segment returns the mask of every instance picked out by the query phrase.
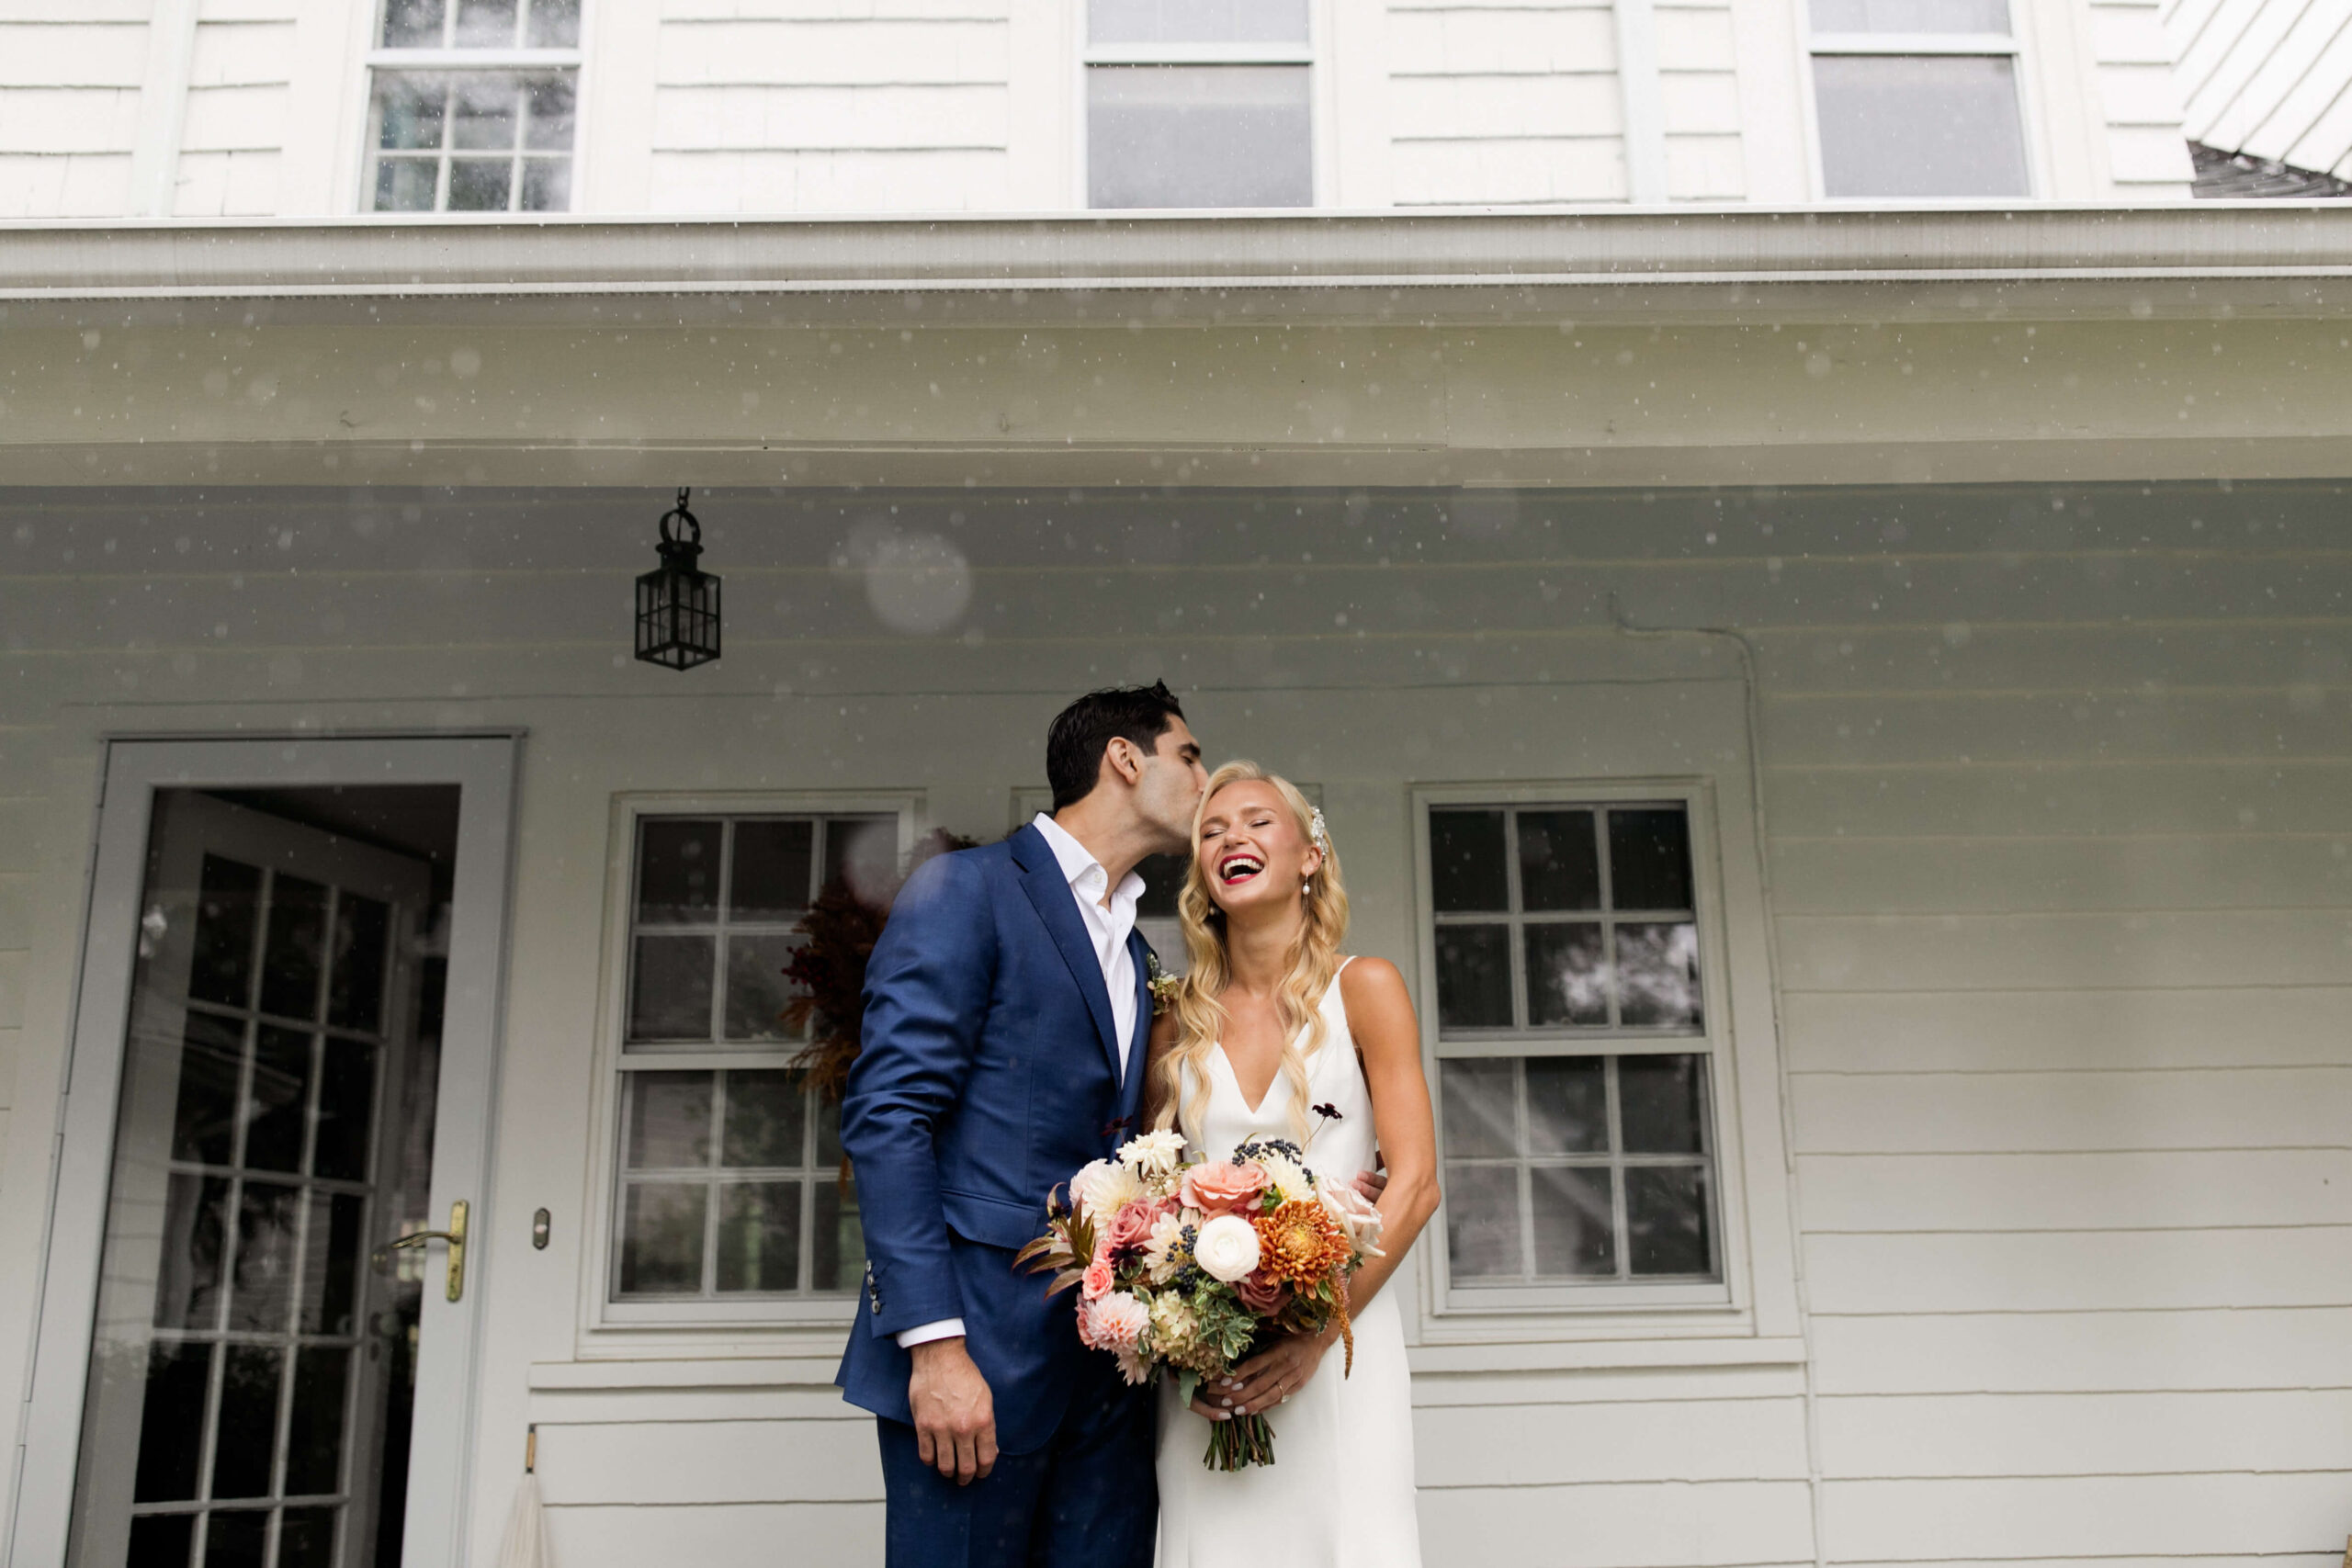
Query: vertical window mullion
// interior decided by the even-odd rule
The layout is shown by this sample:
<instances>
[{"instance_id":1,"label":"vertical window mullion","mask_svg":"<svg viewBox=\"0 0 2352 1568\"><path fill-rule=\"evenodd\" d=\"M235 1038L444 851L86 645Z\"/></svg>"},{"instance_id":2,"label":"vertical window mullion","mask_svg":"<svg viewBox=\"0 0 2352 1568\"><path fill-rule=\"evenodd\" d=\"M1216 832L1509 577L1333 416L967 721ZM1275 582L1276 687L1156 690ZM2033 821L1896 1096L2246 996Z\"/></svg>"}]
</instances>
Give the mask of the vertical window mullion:
<instances>
[{"instance_id":1,"label":"vertical window mullion","mask_svg":"<svg viewBox=\"0 0 2352 1568\"><path fill-rule=\"evenodd\" d=\"M724 1193L718 1174L722 1167L724 1119L729 1076L726 1069L714 1070L709 1117L709 1143L704 1179L705 1201L705 1243L703 1250L701 1296L707 1300L718 1295L717 1282L719 1236L719 1211Z\"/></svg>"},{"instance_id":2,"label":"vertical window mullion","mask_svg":"<svg viewBox=\"0 0 2352 1568\"><path fill-rule=\"evenodd\" d=\"M1504 810L1504 855L1507 892L1507 939L1512 993L1512 1026L1516 1031L1528 1029L1527 978L1524 953L1525 933L1524 903L1519 852L1519 812L1515 807Z\"/></svg>"},{"instance_id":3,"label":"vertical window mullion","mask_svg":"<svg viewBox=\"0 0 2352 1568\"><path fill-rule=\"evenodd\" d=\"M1630 1242L1626 1190L1627 1171L1623 1126L1622 1091L1619 1066L1621 1058L1613 1055L1604 1058L1604 1100L1608 1135L1611 1194L1612 1250L1616 1280L1630 1280Z\"/></svg>"},{"instance_id":4,"label":"vertical window mullion","mask_svg":"<svg viewBox=\"0 0 2352 1568\"><path fill-rule=\"evenodd\" d=\"M1514 1085L1514 1137L1516 1155L1515 1172L1519 1192L1519 1218L1522 1252L1521 1282L1532 1281L1539 1276L1533 1215L1530 1128L1531 1117L1528 1103L1526 1057L1513 1057Z\"/></svg>"},{"instance_id":5,"label":"vertical window mullion","mask_svg":"<svg viewBox=\"0 0 2352 1568\"><path fill-rule=\"evenodd\" d=\"M714 933L712 962L714 967L707 1039L715 1046L722 1041L729 968L727 956L729 942L728 917L731 889L731 863L735 823L732 818L721 819L718 851L719 864L717 870L713 913Z\"/></svg>"}]
</instances>

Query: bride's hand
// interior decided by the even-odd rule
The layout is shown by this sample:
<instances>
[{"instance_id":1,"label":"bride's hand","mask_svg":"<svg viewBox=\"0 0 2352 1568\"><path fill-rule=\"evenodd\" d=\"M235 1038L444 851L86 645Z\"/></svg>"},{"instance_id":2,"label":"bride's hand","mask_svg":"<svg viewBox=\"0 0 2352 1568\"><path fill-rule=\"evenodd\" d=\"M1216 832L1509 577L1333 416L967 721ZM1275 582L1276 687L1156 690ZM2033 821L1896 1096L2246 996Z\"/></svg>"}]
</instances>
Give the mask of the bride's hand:
<instances>
[{"instance_id":1,"label":"bride's hand","mask_svg":"<svg viewBox=\"0 0 2352 1568\"><path fill-rule=\"evenodd\" d=\"M1191 1404L1195 1413L1217 1421L1238 1415L1268 1412L1303 1388L1312 1377L1337 1330L1317 1335L1291 1335L1238 1366L1231 1379L1204 1382Z\"/></svg>"}]
</instances>

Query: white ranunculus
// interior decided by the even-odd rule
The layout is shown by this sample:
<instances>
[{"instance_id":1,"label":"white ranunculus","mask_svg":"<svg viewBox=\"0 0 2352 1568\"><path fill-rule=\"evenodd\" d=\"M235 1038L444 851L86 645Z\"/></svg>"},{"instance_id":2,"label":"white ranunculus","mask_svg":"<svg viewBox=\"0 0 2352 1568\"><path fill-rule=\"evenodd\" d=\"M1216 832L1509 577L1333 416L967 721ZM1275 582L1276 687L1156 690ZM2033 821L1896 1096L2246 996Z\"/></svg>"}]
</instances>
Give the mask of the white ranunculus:
<instances>
[{"instance_id":1,"label":"white ranunculus","mask_svg":"<svg viewBox=\"0 0 2352 1568\"><path fill-rule=\"evenodd\" d=\"M1261 1254L1258 1235L1250 1222L1231 1213L1212 1218L1202 1227L1194 1242L1194 1258L1201 1268L1213 1277L1228 1284L1246 1277L1257 1268Z\"/></svg>"},{"instance_id":2,"label":"white ranunculus","mask_svg":"<svg viewBox=\"0 0 2352 1568\"><path fill-rule=\"evenodd\" d=\"M1131 1140L1119 1151L1118 1157L1121 1163L1136 1169L1146 1178L1165 1177L1175 1170L1183 1150L1184 1141L1182 1134L1172 1130L1163 1129L1144 1134Z\"/></svg>"},{"instance_id":3,"label":"white ranunculus","mask_svg":"<svg viewBox=\"0 0 2352 1568\"><path fill-rule=\"evenodd\" d=\"M1069 1181L1069 1191L1073 1203L1096 1222L1105 1222L1122 1207L1142 1195L1142 1185L1132 1169L1111 1161L1096 1160L1080 1168Z\"/></svg>"}]
</instances>

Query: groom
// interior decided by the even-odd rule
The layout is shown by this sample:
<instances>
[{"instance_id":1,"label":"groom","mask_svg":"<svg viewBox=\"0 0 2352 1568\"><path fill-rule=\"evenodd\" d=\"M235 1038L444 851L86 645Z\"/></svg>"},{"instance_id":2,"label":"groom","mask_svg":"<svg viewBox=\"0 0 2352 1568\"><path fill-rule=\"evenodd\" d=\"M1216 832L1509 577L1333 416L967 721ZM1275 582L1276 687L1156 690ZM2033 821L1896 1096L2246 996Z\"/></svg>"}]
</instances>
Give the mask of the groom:
<instances>
[{"instance_id":1,"label":"groom","mask_svg":"<svg viewBox=\"0 0 2352 1568\"><path fill-rule=\"evenodd\" d=\"M1148 945L1133 927L1145 856L1185 851L1206 774L1177 700L1161 684L1090 693L1052 721L1046 749L1054 807L996 845L934 858L902 890L866 972L863 1046L842 1097L842 1138L853 1165L868 1260L860 1313L837 1378L851 1403L876 1413L887 1494L888 1568L1150 1568L1157 1512L1151 1390L1126 1387L1111 1358L1080 1346L1069 1293L1047 1301L1046 1277L1015 1270L1014 1252L1044 1231L1047 1194L1088 1161L1110 1155L1137 1125L1148 1027Z\"/></svg>"}]
</instances>

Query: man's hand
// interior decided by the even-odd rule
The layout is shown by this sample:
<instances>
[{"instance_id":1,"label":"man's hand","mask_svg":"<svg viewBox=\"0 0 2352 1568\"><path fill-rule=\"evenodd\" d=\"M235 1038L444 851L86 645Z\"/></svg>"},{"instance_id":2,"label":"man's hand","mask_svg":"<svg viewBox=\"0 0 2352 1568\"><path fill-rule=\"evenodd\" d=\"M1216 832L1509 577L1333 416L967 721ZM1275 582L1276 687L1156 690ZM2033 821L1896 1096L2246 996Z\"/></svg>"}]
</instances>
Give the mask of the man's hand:
<instances>
[{"instance_id":1,"label":"man's hand","mask_svg":"<svg viewBox=\"0 0 2352 1568\"><path fill-rule=\"evenodd\" d=\"M998 1454L991 1391L959 1337L917 1344L911 1351L913 1365L909 1392L922 1460L961 1485L989 1474Z\"/></svg>"}]
</instances>

